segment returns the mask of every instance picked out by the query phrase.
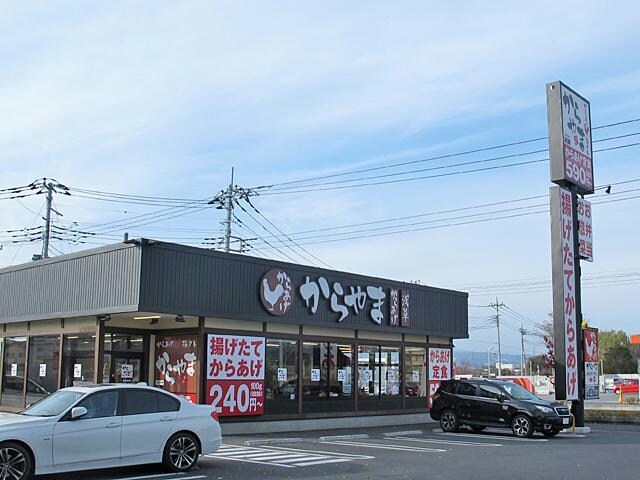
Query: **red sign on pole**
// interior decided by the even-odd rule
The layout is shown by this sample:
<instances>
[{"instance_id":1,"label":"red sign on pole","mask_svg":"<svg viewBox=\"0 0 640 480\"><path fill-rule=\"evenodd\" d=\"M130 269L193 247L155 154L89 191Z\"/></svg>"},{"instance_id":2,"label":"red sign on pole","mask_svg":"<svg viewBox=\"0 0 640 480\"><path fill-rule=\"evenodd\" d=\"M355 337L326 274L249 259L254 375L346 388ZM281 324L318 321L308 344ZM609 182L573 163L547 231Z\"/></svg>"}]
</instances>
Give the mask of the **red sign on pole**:
<instances>
[{"instance_id":1,"label":"red sign on pole","mask_svg":"<svg viewBox=\"0 0 640 480\"><path fill-rule=\"evenodd\" d=\"M447 348L429 348L428 366L429 372L429 407L432 407L432 398L438 389L442 381L452 379L451 364L451 350Z\"/></svg>"},{"instance_id":2,"label":"red sign on pole","mask_svg":"<svg viewBox=\"0 0 640 480\"><path fill-rule=\"evenodd\" d=\"M208 334L207 375L207 403L212 404L220 416L263 415L264 409L265 337L256 337Z\"/></svg>"}]
</instances>

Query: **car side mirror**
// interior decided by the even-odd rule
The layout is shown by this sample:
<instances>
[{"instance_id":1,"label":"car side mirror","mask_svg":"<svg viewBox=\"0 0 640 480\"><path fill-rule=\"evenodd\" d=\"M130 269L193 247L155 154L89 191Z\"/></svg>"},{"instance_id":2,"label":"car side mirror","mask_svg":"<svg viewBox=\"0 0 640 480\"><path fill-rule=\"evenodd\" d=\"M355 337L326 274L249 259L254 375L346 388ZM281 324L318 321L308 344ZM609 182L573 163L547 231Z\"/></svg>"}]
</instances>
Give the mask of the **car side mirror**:
<instances>
[{"instance_id":1,"label":"car side mirror","mask_svg":"<svg viewBox=\"0 0 640 480\"><path fill-rule=\"evenodd\" d=\"M502 394L498 396L498 400L501 404L502 403L508 398L503 394Z\"/></svg>"},{"instance_id":2,"label":"car side mirror","mask_svg":"<svg viewBox=\"0 0 640 480\"><path fill-rule=\"evenodd\" d=\"M74 407L71 411L71 420L75 420L79 419L84 416L88 413L87 409L84 407Z\"/></svg>"}]
</instances>

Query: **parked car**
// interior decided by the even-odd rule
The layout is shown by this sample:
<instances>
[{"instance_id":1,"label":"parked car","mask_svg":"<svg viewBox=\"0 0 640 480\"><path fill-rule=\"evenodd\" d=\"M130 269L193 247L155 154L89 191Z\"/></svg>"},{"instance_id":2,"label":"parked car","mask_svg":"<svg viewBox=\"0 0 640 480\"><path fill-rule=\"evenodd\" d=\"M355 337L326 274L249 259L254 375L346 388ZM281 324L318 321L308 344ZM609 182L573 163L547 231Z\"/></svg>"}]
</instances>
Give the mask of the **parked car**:
<instances>
[{"instance_id":1,"label":"parked car","mask_svg":"<svg viewBox=\"0 0 640 480\"><path fill-rule=\"evenodd\" d=\"M216 413L211 406L193 404L170 393L141 384L102 384L89 386L64 388L46 397L18 414L0 413L0 472L13 480L24 480L34 475L154 463L162 463L170 472L186 472L194 467L200 455L216 452L221 442L221 432Z\"/></svg>"},{"instance_id":2,"label":"parked car","mask_svg":"<svg viewBox=\"0 0 640 480\"><path fill-rule=\"evenodd\" d=\"M622 389L623 394L630 393L634 393L639 394L639 381L636 379L624 379L622 382L617 384L613 389L613 393L619 394L621 389Z\"/></svg>"},{"instance_id":3,"label":"parked car","mask_svg":"<svg viewBox=\"0 0 640 480\"><path fill-rule=\"evenodd\" d=\"M531 437L536 430L549 437L557 435L562 429L569 428L572 424L572 417L566 405L541 399L518 384L506 381L481 379L452 380L443 382L435 395L430 413L432 419L439 421L443 432L453 432L463 425L471 427L474 431L479 432L488 427L510 428L516 437Z\"/></svg>"}]
</instances>

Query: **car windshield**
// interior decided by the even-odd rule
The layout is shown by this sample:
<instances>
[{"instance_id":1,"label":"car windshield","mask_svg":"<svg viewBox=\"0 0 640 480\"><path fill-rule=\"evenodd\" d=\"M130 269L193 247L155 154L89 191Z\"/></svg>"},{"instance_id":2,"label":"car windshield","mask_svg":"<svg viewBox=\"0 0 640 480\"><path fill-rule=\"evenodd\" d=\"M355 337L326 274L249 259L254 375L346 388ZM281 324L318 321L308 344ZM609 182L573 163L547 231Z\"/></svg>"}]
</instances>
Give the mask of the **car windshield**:
<instances>
[{"instance_id":1,"label":"car windshield","mask_svg":"<svg viewBox=\"0 0 640 480\"><path fill-rule=\"evenodd\" d=\"M540 400L538 397L521 386L517 384L509 382L506 382L502 384L503 389L513 398L517 400L521 400L536 401Z\"/></svg>"},{"instance_id":2,"label":"car windshield","mask_svg":"<svg viewBox=\"0 0 640 480\"><path fill-rule=\"evenodd\" d=\"M56 416L62 413L84 395L83 393L74 391L62 390L54 393L46 397L24 410L21 414L32 416L43 416L45 417Z\"/></svg>"}]
</instances>

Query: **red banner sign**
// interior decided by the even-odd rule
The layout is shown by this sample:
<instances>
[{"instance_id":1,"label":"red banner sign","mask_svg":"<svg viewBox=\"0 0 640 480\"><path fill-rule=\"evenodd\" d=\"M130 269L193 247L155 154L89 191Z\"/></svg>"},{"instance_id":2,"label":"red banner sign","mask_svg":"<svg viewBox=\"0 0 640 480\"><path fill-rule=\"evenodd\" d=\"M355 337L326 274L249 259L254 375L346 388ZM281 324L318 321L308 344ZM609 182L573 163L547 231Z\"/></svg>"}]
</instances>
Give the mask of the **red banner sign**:
<instances>
[{"instance_id":1,"label":"red banner sign","mask_svg":"<svg viewBox=\"0 0 640 480\"><path fill-rule=\"evenodd\" d=\"M207 403L213 405L220 416L260 415L264 414L264 408L265 388L264 384L265 364L265 337L251 337L245 336L209 334L208 338L207 369Z\"/></svg>"}]
</instances>

